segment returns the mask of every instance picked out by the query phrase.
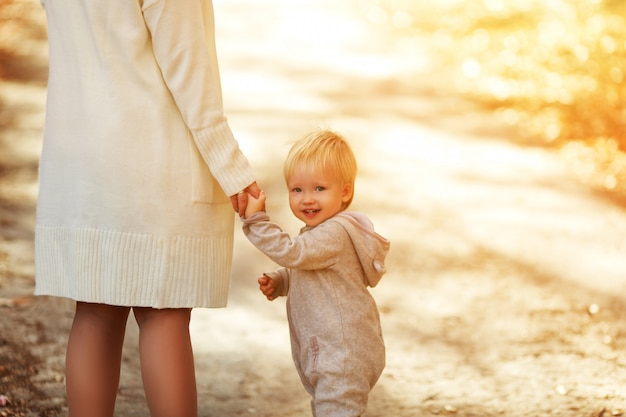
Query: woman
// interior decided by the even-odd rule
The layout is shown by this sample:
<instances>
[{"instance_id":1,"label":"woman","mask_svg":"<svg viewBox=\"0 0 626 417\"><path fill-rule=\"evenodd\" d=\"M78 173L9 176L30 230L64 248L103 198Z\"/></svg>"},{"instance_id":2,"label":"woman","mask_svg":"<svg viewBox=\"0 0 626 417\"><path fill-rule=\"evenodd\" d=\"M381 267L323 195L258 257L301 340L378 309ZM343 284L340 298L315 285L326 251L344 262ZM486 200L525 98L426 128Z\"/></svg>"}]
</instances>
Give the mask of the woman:
<instances>
[{"instance_id":1,"label":"woman","mask_svg":"<svg viewBox=\"0 0 626 417\"><path fill-rule=\"evenodd\" d=\"M233 209L243 215L248 192L259 195L252 168L240 150L224 117L214 35L213 9L210 0L43 0L48 20L50 59L46 123L40 167L40 180L35 245L37 294L76 299L76 311L67 347L67 396L70 416L112 416L119 382L121 356L127 318L132 309L140 330L139 347L144 388L152 416L197 416L197 402L193 356L189 334L189 321L192 307L225 307L231 271L233 239Z\"/></svg>"}]
</instances>

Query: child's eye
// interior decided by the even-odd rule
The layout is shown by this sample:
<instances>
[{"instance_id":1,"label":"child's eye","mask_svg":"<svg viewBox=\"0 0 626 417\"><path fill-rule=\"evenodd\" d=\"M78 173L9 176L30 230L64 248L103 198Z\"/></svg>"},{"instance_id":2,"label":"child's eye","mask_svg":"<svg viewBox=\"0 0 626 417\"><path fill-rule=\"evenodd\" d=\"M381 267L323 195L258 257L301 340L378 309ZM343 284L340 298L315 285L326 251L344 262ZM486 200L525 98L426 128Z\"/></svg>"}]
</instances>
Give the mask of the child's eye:
<instances>
[{"instance_id":1,"label":"child's eye","mask_svg":"<svg viewBox=\"0 0 626 417\"><path fill-rule=\"evenodd\" d=\"M295 187L297 188L293 188L292 191L298 193L302 191L301 188Z\"/></svg>"},{"instance_id":2,"label":"child's eye","mask_svg":"<svg viewBox=\"0 0 626 417\"><path fill-rule=\"evenodd\" d=\"M322 186L318 186L314 189L319 192L319 191L323 191L326 189Z\"/></svg>"}]
</instances>

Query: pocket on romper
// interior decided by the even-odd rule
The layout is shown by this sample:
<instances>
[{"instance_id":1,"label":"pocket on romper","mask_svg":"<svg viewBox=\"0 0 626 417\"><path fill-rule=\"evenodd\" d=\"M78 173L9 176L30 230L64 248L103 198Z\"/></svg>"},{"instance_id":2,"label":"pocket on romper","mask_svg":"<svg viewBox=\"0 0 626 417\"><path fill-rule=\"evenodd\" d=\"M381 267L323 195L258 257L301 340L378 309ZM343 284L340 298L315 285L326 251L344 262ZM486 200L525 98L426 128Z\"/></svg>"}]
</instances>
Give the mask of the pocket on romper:
<instances>
[{"instance_id":1,"label":"pocket on romper","mask_svg":"<svg viewBox=\"0 0 626 417\"><path fill-rule=\"evenodd\" d=\"M218 182L216 181L198 149L191 134L189 134L190 148L192 199L193 203L217 204L230 202L229 197L225 195Z\"/></svg>"}]
</instances>

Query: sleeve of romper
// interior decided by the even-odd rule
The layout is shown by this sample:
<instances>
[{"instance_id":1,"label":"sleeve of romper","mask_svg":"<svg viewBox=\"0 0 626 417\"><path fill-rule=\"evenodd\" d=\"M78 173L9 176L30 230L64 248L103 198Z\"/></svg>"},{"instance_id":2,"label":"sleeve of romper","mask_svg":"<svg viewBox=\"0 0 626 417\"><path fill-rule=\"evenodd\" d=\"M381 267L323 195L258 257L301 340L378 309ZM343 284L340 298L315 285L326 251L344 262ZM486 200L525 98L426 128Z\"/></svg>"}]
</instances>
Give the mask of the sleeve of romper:
<instances>
[{"instance_id":1,"label":"sleeve of romper","mask_svg":"<svg viewBox=\"0 0 626 417\"><path fill-rule=\"evenodd\" d=\"M254 173L247 159L242 152L226 120L223 110L222 96L215 41L213 6L211 0L146 0L143 5L144 20L151 34L153 51L165 81L180 111L194 138L196 144L211 172L227 195L233 195L255 181Z\"/></svg>"},{"instance_id":2,"label":"sleeve of romper","mask_svg":"<svg viewBox=\"0 0 626 417\"><path fill-rule=\"evenodd\" d=\"M274 280L276 287L276 291L278 296L287 296L289 291L290 277L288 268L280 268L275 271L269 272L262 274Z\"/></svg>"},{"instance_id":3,"label":"sleeve of romper","mask_svg":"<svg viewBox=\"0 0 626 417\"><path fill-rule=\"evenodd\" d=\"M258 212L242 221L243 232L251 243L276 263L285 268L314 270L332 267L342 255L347 243L348 236L344 229L335 222L329 222L323 223L296 236L292 237L281 229L276 223L271 222L269 216L264 212Z\"/></svg>"}]
</instances>

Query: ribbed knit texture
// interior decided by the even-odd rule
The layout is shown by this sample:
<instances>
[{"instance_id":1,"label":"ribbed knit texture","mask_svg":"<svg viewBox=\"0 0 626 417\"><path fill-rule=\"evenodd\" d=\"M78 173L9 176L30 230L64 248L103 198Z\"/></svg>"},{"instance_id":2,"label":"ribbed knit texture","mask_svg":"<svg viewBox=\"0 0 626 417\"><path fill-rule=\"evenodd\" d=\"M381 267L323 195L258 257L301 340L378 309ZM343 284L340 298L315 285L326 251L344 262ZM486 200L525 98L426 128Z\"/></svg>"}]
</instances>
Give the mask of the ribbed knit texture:
<instances>
[{"instance_id":1,"label":"ribbed knit texture","mask_svg":"<svg viewBox=\"0 0 626 417\"><path fill-rule=\"evenodd\" d=\"M36 227L36 274L47 277L46 281L38 281L35 294L56 295L89 302L100 302L131 306L149 306L157 308L192 307L224 307L227 301L231 268L233 238L220 238L173 237L167 240L147 234L106 231L87 228L74 229L50 227ZM205 276L202 280L192 279L198 276ZM212 263L212 259L222 260Z\"/></svg>"},{"instance_id":2,"label":"ribbed knit texture","mask_svg":"<svg viewBox=\"0 0 626 417\"><path fill-rule=\"evenodd\" d=\"M46 122L41 156L35 244L36 294L67 297L78 301L162 308L189 307L223 307L226 303L231 273L234 215L229 198L255 181L254 173L236 141L224 115L215 41L212 4L210 0L64 0L43 2L48 19L49 68Z\"/></svg>"},{"instance_id":3,"label":"ribbed knit texture","mask_svg":"<svg viewBox=\"0 0 626 417\"><path fill-rule=\"evenodd\" d=\"M212 174L219 183L222 188L227 195L233 195L242 190L241 184L250 185L254 179L254 175L248 161L239 148L230 128L225 121L209 128L199 131L193 132L194 138L199 150L210 169Z\"/></svg>"}]
</instances>

